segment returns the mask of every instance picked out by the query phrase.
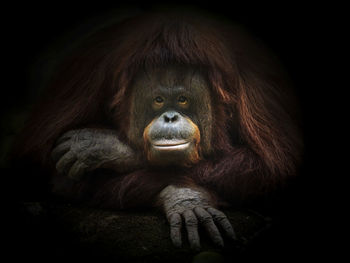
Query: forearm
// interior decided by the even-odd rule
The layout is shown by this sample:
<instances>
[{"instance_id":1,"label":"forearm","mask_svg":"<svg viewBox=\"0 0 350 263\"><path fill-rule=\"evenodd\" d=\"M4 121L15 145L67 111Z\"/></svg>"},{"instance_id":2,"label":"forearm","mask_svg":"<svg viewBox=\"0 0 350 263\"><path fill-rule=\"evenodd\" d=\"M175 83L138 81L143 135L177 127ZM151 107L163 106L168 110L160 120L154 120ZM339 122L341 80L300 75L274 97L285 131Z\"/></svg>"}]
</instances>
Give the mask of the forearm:
<instances>
[{"instance_id":1,"label":"forearm","mask_svg":"<svg viewBox=\"0 0 350 263\"><path fill-rule=\"evenodd\" d=\"M218 194L218 196L231 203L240 203L246 200L254 198L275 187L280 178L269 171L261 158L249 149L245 148L237 148L229 154L218 160L204 162L194 169L191 173L191 177L200 185Z\"/></svg>"},{"instance_id":2,"label":"forearm","mask_svg":"<svg viewBox=\"0 0 350 263\"><path fill-rule=\"evenodd\" d=\"M158 194L169 184L163 174L152 173L144 169L142 170L138 170L123 176L117 176L104 181L99 187L95 189L92 199L92 203L101 207L121 209L137 208L155 206L156 204ZM100 181L97 177L96 181Z\"/></svg>"},{"instance_id":3,"label":"forearm","mask_svg":"<svg viewBox=\"0 0 350 263\"><path fill-rule=\"evenodd\" d=\"M124 152L120 154L116 157L103 163L99 168L109 169L120 174L124 174L129 173L136 171L145 167L145 162L141 155L137 155L134 151L129 148Z\"/></svg>"}]
</instances>

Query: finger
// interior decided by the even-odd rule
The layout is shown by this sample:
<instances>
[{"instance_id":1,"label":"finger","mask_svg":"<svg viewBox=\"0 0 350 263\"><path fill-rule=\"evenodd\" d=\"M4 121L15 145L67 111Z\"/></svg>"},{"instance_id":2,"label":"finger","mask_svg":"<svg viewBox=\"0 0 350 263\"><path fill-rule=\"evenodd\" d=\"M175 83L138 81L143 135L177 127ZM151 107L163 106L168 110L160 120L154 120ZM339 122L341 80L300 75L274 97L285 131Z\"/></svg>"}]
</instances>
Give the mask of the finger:
<instances>
[{"instance_id":1,"label":"finger","mask_svg":"<svg viewBox=\"0 0 350 263\"><path fill-rule=\"evenodd\" d=\"M71 143L67 141L63 143L62 143L55 147L51 153L52 160L53 159L56 163L60 158L60 157L70 150Z\"/></svg>"},{"instance_id":2,"label":"finger","mask_svg":"<svg viewBox=\"0 0 350 263\"><path fill-rule=\"evenodd\" d=\"M87 170L88 166L85 164L79 161L76 161L72 166L69 171L68 176L70 178L75 180L79 180Z\"/></svg>"},{"instance_id":3,"label":"finger","mask_svg":"<svg viewBox=\"0 0 350 263\"><path fill-rule=\"evenodd\" d=\"M76 134L77 134L78 130L71 130L65 133L60 137L58 139L56 143L57 145L62 143L70 139Z\"/></svg>"},{"instance_id":4,"label":"finger","mask_svg":"<svg viewBox=\"0 0 350 263\"><path fill-rule=\"evenodd\" d=\"M191 210L186 210L183 214L183 215L185 222L186 227L188 234L188 238L190 245L191 248L195 250L200 250L200 240L198 232L198 222L196 217L193 211Z\"/></svg>"},{"instance_id":5,"label":"finger","mask_svg":"<svg viewBox=\"0 0 350 263\"><path fill-rule=\"evenodd\" d=\"M182 246L181 235L181 230L182 222L180 214L176 213L175 213L171 215L168 220L170 225L170 235L173 245L179 248Z\"/></svg>"},{"instance_id":6,"label":"finger","mask_svg":"<svg viewBox=\"0 0 350 263\"><path fill-rule=\"evenodd\" d=\"M76 160L76 156L75 155L72 151L68 151L68 152L64 154L62 158L56 163L56 168L59 173L66 173Z\"/></svg>"},{"instance_id":7,"label":"finger","mask_svg":"<svg viewBox=\"0 0 350 263\"><path fill-rule=\"evenodd\" d=\"M207 208L207 210L212 216L215 222L221 226L225 232L227 236L235 240L237 239L233 228L226 215L222 212L214 208Z\"/></svg>"},{"instance_id":8,"label":"finger","mask_svg":"<svg viewBox=\"0 0 350 263\"><path fill-rule=\"evenodd\" d=\"M214 222L212 217L206 210L201 207L196 207L194 210L195 213L199 220L201 224L203 224L209 235L216 245L222 247L224 246L224 242L219 231Z\"/></svg>"}]
</instances>

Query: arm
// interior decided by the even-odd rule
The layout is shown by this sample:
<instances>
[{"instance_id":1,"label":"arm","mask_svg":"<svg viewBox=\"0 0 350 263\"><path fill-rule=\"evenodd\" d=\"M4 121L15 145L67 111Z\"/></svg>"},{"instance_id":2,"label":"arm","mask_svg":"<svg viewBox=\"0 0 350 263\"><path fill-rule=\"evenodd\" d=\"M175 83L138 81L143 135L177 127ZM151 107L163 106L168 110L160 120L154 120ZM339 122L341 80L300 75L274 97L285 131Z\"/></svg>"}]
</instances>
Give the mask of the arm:
<instances>
[{"instance_id":1,"label":"arm","mask_svg":"<svg viewBox=\"0 0 350 263\"><path fill-rule=\"evenodd\" d=\"M54 183L55 191L72 199L89 200L92 204L102 207L119 209L155 205L155 201L162 207L166 214L171 227L171 236L173 243L177 246L181 246L181 216L184 220L191 248L198 249L200 245L198 230L198 223L203 225L215 243L219 246L223 246L223 240L219 231L215 224L221 225L227 235L232 238L236 238L233 229L225 215L215 208L215 199L204 189L195 185L190 179L169 171L165 177L164 171L150 171L138 168L140 164L132 149L121 142L113 131L97 129L83 129L71 131L63 135L58 141L57 145L52 154L54 159L58 161L56 165L57 169L61 174L60 179ZM96 168L113 168L116 172L124 171L124 174L105 176L102 171ZM84 180L77 181L85 172L97 170ZM137 170L133 172L125 172L133 170ZM67 173L68 177L62 175Z\"/></svg>"},{"instance_id":2,"label":"arm","mask_svg":"<svg viewBox=\"0 0 350 263\"><path fill-rule=\"evenodd\" d=\"M156 173L151 173L145 170L138 170L129 174L115 175L115 173L102 170L97 170L82 180L70 180L67 176L60 174L56 174L52 180L53 193L65 198L70 201L82 202L97 207L112 209L125 209L147 207L155 206L157 195L168 185L168 179Z\"/></svg>"},{"instance_id":3,"label":"arm","mask_svg":"<svg viewBox=\"0 0 350 263\"><path fill-rule=\"evenodd\" d=\"M287 178L287 174L277 173L269 169L260 156L255 153L248 147L240 147L235 149L228 154L217 160L209 160L200 164L190 172L190 177L200 185L216 193L220 197L232 204L240 204L243 202L254 200L258 197L272 191L283 184Z\"/></svg>"},{"instance_id":4,"label":"arm","mask_svg":"<svg viewBox=\"0 0 350 263\"><path fill-rule=\"evenodd\" d=\"M167 216L171 229L171 238L175 246L181 246L181 226L183 217L188 234L188 238L192 248L199 248L198 223L204 226L212 240L219 246L223 246L223 240L216 226L219 224L227 236L235 239L235 235L232 227L225 214L216 209L217 204L222 202L221 198L232 203L240 203L251 199L265 193L266 191L274 188L278 183L283 182L283 176L279 176L268 170L262 159L250 149L245 147L241 147L234 150L229 154L220 159L216 160L205 161L199 164L188 171L187 176L192 179L193 184L184 184L188 186L179 186L171 185L162 190L159 196L160 201Z\"/></svg>"},{"instance_id":5,"label":"arm","mask_svg":"<svg viewBox=\"0 0 350 263\"><path fill-rule=\"evenodd\" d=\"M142 168L142 164L141 157L136 154L131 148L120 140L115 131L107 129L85 128L87 129L73 130L69 131L61 136L57 141L56 146L52 152L52 156L56 164L56 169L58 173L52 178L53 192L66 197L72 200L84 200L101 207L121 209L121 208L142 207L152 205L156 199L157 194L176 178L175 176L169 177L159 172L150 172ZM90 176L80 180L87 172L90 172ZM107 168L114 172L109 172L99 168Z\"/></svg>"}]
</instances>

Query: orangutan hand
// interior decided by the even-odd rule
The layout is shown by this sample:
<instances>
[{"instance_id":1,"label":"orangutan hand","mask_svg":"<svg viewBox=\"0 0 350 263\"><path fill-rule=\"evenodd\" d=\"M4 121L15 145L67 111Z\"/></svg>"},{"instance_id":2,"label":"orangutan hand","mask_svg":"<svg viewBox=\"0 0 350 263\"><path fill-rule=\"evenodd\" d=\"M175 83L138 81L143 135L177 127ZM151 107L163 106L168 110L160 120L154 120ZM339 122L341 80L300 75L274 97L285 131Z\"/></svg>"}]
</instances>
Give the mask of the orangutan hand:
<instances>
[{"instance_id":1,"label":"orangutan hand","mask_svg":"<svg viewBox=\"0 0 350 263\"><path fill-rule=\"evenodd\" d=\"M236 239L234 231L230 223L225 214L212 206L209 195L204 189L181 188L176 186L170 185L163 189L159 196L159 198L163 205L170 227L170 234L173 244L177 247L181 247L182 243L181 236L181 232L182 222L184 221L187 232L190 245L192 249L199 250L200 248L200 238L198 232L198 225L202 224L213 241L218 246L223 247L224 243L223 239L216 225L220 225L227 236L233 239Z\"/></svg>"},{"instance_id":2,"label":"orangutan hand","mask_svg":"<svg viewBox=\"0 0 350 263\"><path fill-rule=\"evenodd\" d=\"M123 172L137 166L139 161L132 149L127 145L120 141L115 131L107 129L87 129L73 130L69 131L61 136L58 140L56 146L52 152L52 157L56 164L56 168L59 173L67 174L69 178L78 180L86 173L101 167L104 168L111 168L119 172Z\"/></svg>"}]
</instances>

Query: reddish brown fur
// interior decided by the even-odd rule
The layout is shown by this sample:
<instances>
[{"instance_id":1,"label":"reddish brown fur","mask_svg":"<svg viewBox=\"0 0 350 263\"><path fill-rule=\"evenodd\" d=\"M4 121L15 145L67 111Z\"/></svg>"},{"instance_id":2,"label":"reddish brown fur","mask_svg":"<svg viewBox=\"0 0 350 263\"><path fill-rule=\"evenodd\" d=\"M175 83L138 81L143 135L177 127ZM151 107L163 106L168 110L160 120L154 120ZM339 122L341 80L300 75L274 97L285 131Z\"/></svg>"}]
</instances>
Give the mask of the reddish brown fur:
<instances>
[{"instance_id":1,"label":"reddish brown fur","mask_svg":"<svg viewBox=\"0 0 350 263\"><path fill-rule=\"evenodd\" d=\"M287 178L296 174L296 168L300 161L301 145L300 135L295 123L294 104L284 77L278 66L259 45L256 40L252 40L237 28L225 23L220 23L200 16L171 14L148 14L138 17L131 18L116 26L110 27L92 37L62 65L52 83L47 95L39 105L18 143L17 155L27 156L53 169L53 165L47 157L52 149L55 141L60 135L70 129L98 125L117 129L121 136L125 135L129 123L130 87L134 76L140 68L163 66L171 63L198 66L206 72L213 97L214 120L212 142L213 152L211 160L203 160L184 175L175 175L170 179L168 170L165 176L146 170L139 170L129 174L99 179L98 183L90 184L88 180L69 187L64 178L60 178L61 183L56 183L56 189L64 188L68 195L77 196L76 189L83 195L88 192L95 196L94 201L110 207L125 207L143 205L145 200L149 200L172 180L184 184L191 182L211 189L225 199L231 201L238 200L257 195L273 188Z\"/></svg>"}]
</instances>

